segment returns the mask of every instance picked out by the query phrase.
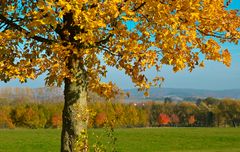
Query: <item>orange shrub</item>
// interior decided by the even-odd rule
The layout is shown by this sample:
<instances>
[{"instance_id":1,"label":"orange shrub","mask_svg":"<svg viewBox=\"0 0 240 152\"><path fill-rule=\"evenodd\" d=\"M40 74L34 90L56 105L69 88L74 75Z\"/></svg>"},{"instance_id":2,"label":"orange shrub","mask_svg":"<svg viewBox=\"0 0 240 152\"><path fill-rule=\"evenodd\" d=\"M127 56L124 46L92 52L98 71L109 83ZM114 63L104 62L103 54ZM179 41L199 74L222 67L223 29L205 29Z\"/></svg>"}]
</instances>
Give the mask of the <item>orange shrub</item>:
<instances>
[{"instance_id":1,"label":"orange shrub","mask_svg":"<svg viewBox=\"0 0 240 152\"><path fill-rule=\"evenodd\" d=\"M171 123L175 125L179 124L180 120L178 116L176 114L172 114L171 117Z\"/></svg>"},{"instance_id":2,"label":"orange shrub","mask_svg":"<svg viewBox=\"0 0 240 152\"><path fill-rule=\"evenodd\" d=\"M52 117L52 127L55 128L60 128L62 124L62 116L59 114L54 114Z\"/></svg>"},{"instance_id":3,"label":"orange shrub","mask_svg":"<svg viewBox=\"0 0 240 152\"><path fill-rule=\"evenodd\" d=\"M195 116L193 115L188 118L188 122L190 125L194 124L196 120L195 121Z\"/></svg>"},{"instance_id":4,"label":"orange shrub","mask_svg":"<svg viewBox=\"0 0 240 152\"><path fill-rule=\"evenodd\" d=\"M159 126L160 125L167 125L170 121L170 119L168 115L163 113L160 113L158 119Z\"/></svg>"},{"instance_id":5,"label":"orange shrub","mask_svg":"<svg viewBox=\"0 0 240 152\"><path fill-rule=\"evenodd\" d=\"M97 114L95 120L95 125L98 127L102 127L107 120L107 116L105 112L101 112Z\"/></svg>"}]
</instances>

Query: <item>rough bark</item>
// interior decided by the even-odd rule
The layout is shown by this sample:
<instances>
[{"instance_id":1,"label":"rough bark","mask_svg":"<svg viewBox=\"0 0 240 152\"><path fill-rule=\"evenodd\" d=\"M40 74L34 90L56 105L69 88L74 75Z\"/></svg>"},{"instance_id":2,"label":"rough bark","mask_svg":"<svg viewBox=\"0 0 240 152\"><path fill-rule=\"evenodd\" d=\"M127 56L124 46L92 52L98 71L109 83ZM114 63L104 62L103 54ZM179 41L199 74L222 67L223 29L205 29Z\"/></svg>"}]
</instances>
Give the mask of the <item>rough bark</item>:
<instances>
[{"instance_id":1,"label":"rough bark","mask_svg":"<svg viewBox=\"0 0 240 152\"><path fill-rule=\"evenodd\" d=\"M62 126L61 145L61 152L86 152L88 151L87 134L87 122L88 118L87 107L87 88L85 72L79 68L78 67L78 72L76 75L77 81L72 82L68 79L65 80L65 86L64 91L65 101L62 118L63 122ZM71 68L75 69L74 67Z\"/></svg>"},{"instance_id":2,"label":"rough bark","mask_svg":"<svg viewBox=\"0 0 240 152\"><path fill-rule=\"evenodd\" d=\"M63 122L62 126L61 145L61 152L88 152L87 133L87 122L88 118L87 103L87 77L86 71L84 68L84 64L83 59L78 56L72 52L72 55L68 59L67 66L75 80L71 82L69 79L65 79L64 97L65 101L64 106L62 118ZM79 33L78 28L74 27L73 20L73 13L71 12L64 15L63 20L65 24L63 27L57 26L56 32L60 35L61 39L67 42L72 42L72 44L76 44L75 42L74 36ZM66 29L70 34L70 35L63 34ZM74 47L78 48L78 44Z\"/></svg>"}]
</instances>

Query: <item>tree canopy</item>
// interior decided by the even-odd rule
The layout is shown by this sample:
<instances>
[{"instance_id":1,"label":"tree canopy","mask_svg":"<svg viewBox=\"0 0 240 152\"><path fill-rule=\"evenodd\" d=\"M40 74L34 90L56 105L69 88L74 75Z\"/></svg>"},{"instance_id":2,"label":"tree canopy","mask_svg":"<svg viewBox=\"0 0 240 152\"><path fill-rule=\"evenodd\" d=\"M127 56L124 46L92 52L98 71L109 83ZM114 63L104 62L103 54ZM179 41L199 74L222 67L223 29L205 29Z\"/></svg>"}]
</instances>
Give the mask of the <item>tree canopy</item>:
<instances>
[{"instance_id":1,"label":"tree canopy","mask_svg":"<svg viewBox=\"0 0 240 152\"><path fill-rule=\"evenodd\" d=\"M229 51L222 49L220 43L231 42L237 44L240 37L240 15L238 11L228 9L231 0L112 0L0 0L0 80L8 81L17 77L22 83L29 79L34 79L47 72L46 85L61 85L64 81L64 97L65 101L62 118L61 152L83 151L88 152L88 145L86 135L87 125L89 116L87 102L89 91L95 92L108 98L114 96L117 90L113 82L105 83L101 82L102 78L106 76L108 66L114 67L125 72L140 90L148 89L152 85L157 85L164 79L158 76L152 80L148 80L144 72L150 68L154 68L159 72L164 64L172 66L175 72L186 68L191 71L197 66L204 66L204 60L216 60L230 67L231 57ZM130 23L135 28L130 28Z\"/></svg>"},{"instance_id":2,"label":"tree canopy","mask_svg":"<svg viewBox=\"0 0 240 152\"><path fill-rule=\"evenodd\" d=\"M79 72L75 69L69 66L70 59L75 64L81 64L87 78L86 82L89 90L96 92L105 96L112 96L114 88L113 83L102 83L101 79L106 76L108 65L124 71L140 89L147 89L154 83L148 80L144 73L145 69L155 67L157 71L161 71L161 66L164 64L172 66L175 72L187 68L191 71L197 66L204 66L204 60L214 60L222 62L229 67L231 59L228 49L222 50L220 43L228 42L238 43L240 36L240 19L238 10L228 10L229 1L224 3L224 0L122 0L23 0L1 0L0 11L0 79L6 81L17 77L21 82L25 82L27 78L34 79L43 73L47 72L46 83L50 85L56 84L61 85L65 78L76 81ZM155 77L154 82L163 79L160 77ZM135 28L128 28L131 23Z\"/></svg>"}]
</instances>

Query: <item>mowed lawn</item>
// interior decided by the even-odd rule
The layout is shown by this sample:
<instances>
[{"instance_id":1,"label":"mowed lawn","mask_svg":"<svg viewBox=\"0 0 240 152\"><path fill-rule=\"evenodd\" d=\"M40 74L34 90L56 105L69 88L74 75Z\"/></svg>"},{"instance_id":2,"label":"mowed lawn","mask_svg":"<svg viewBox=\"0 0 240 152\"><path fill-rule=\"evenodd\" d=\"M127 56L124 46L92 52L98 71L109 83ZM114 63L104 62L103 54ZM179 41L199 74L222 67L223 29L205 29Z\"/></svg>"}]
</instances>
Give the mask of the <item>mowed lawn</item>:
<instances>
[{"instance_id":1,"label":"mowed lawn","mask_svg":"<svg viewBox=\"0 0 240 152\"><path fill-rule=\"evenodd\" d=\"M114 133L117 139L116 146L117 151L124 152L169 152L167 151L176 152L240 152L240 128L135 128L129 129L116 129ZM60 148L60 129L18 129L8 130L2 129L4 130L0 130L0 152L58 152ZM94 139L96 135L101 136L100 140L107 142L108 140L104 129L95 129L89 131L90 139L90 144L95 143Z\"/></svg>"}]
</instances>

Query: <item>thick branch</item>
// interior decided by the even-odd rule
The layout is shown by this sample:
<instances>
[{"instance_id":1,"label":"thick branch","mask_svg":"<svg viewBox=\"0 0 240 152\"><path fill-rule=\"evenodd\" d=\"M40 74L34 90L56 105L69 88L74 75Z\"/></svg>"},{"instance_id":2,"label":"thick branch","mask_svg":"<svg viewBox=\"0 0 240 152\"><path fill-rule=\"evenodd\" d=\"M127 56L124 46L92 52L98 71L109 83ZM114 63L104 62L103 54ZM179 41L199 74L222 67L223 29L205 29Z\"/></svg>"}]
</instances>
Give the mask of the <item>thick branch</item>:
<instances>
[{"instance_id":1,"label":"thick branch","mask_svg":"<svg viewBox=\"0 0 240 152\"><path fill-rule=\"evenodd\" d=\"M225 8L229 7L229 6L232 2L232 0L229 0L225 3L227 4L223 7Z\"/></svg>"},{"instance_id":2,"label":"thick branch","mask_svg":"<svg viewBox=\"0 0 240 152\"><path fill-rule=\"evenodd\" d=\"M147 2L144 2L137 7L133 9L134 12L137 11L143 7L146 3Z\"/></svg>"},{"instance_id":3,"label":"thick branch","mask_svg":"<svg viewBox=\"0 0 240 152\"><path fill-rule=\"evenodd\" d=\"M122 55L121 54L110 51L110 49L105 46L99 46L100 48L101 49L110 54L113 56L122 57Z\"/></svg>"},{"instance_id":4,"label":"thick branch","mask_svg":"<svg viewBox=\"0 0 240 152\"><path fill-rule=\"evenodd\" d=\"M0 13L0 17L1 21L2 21L9 26L27 35L31 34L30 33L30 32L26 30L22 27L11 21L2 15ZM55 41L47 39L43 37L37 36L33 36L29 38L36 40L40 42L43 42L49 44L51 44Z\"/></svg>"},{"instance_id":5,"label":"thick branch","mask_svg":"<svg viewBox=\"0 0 240 152\"><path fill-rule=\"evenodd\" d=\"M210 36L221 39L235 39L232 37L227 37L219 35L218 35L214 33L210 34L212 33L207 33L201 30L202 29L197 29L197 31L201 33L201 34L206 36Z\"/></svg>"},{"instance_id":6,"label":"thick branch","mask_svg":"<svg viewBox=\"0 0 240 152\"><path fill-rule=\"evenodd\" d=\"M107 37L95 43L97 45L104 44L108 42L109 40L114 34L109 34Z\"/></svg>"}]
</instances>

